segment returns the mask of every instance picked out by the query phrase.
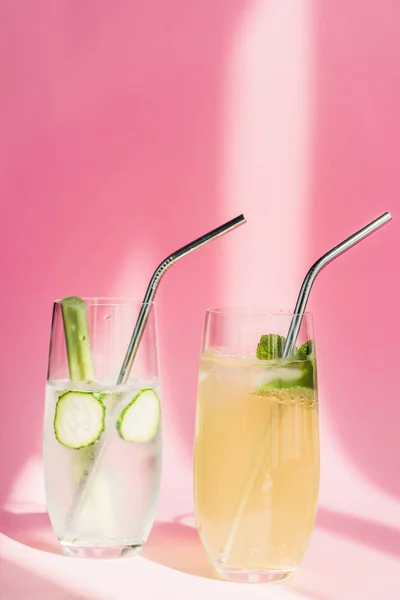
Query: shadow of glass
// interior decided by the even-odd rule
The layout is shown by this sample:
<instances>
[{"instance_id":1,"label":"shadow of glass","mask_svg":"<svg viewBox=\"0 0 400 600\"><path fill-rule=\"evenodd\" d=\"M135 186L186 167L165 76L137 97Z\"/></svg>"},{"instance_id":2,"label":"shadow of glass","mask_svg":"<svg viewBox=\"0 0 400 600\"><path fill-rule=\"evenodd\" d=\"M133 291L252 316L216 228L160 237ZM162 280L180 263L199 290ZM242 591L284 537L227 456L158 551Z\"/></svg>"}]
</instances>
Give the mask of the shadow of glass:
<instances>
[{"instance_id":1,"label":"shadow of glass","mask_svg":"<svg viewBox=\"0 0 400 600\"><path fill-rule=\"evenodd\" d=\"M317 527L321 528L339 535L359 542L367 546L383 551L396 557L400 556L400 529L395 528L357 517L353 515L341 514L321 507L318 512L317 521Z\"/></svg>"},{"instance_id":2,"label":"shadow of glass","mask_svg":"<svg viewBox=\"0 0 400 600\"><path fill-rule=\"evenodd\" d=\"M191 574L210 579L219 579L218 575L212 569L208 562L206 554L201 544L196 528L179 522L181 519L191 523L193 515L188 514L177 518L172 522L164 522L156 521L149 538L142 551L141 556L151 561L184 573ZM62 551L57 539L54 534L47 513L37 513L15 514L0 509L0 532L12 539L24 545L46 552L63 555Z\"/></svg>"},{"instance_id":3,"label":"shadow of glass","mask_svg":"<svg viewBox=\"0 0 400 600\"><path fill-rule=\"evenodd\" d=\"M210 579L219 579L218 575L213 572L199 538L196 528L180 523L178 516L174 522L162 522L156 521L149 538L142 551L141 556L151 561L185 573L191 574ZM46 552L63 555L62 551L57 539L54 534L47 513L37 513L15 514L0 509L0 532L12 539L24 545ZM190 519L191 515L182 515L186 518Z\"/></svg>"},{"instance_id":4,"label":"shadow of glass","mask_svg":"<svg viewBox=\"0 0 400 600\"><path fill-rule=\"evenodd\" d=\"M296 585L296 580L294 580L294 585L289 580L288 586L293 588L296 593L303 597L307 600L334 600L336 599L332 596L325 595L325 594L315 590L309 588Z\"/></svg>"},{"instance_id":5,"label":"shadow of glass","mask_svg":"<svg viewBox=\"0 0 400 600\"><path fill-rule=\"evenodd\" d=\"M0 510L0 531L8 537L22 544L39 550L56 554L62 554L60 546L56 537L53 532L49 518L47 513L27 513L17 514Z\"/></svg>"},{"instance_id":6,"label":"shadow of glass","mask_svg":"<svg viewBox=\"0 0 400 600\"><path fill-rule=\"evenodd\" d=\"M18 566L7 560L2 559L0 566L0 596L1 600L37 600L95 600L92 594L90 596L81 592L77 593L48 581L29 571Z\"/></svg>"},{"instance_id":7,"label":"shadow of glass","mask_svg":"<svg viewBox=\"0 0 400 600\"><path fill-rule=\"evenodd\" d=\"M174 522L156 522L154 526L150 537L141 555L152 561L182 572L212 579L220 579L208 562L206 554L201 544L196 528L192 524L194 520L193 512L174 517ZM316 526L348 539L353 540L377 550L390 554L396 557L400 556L400 530L350 515L336 513L321 507L318 513ZM289 582L289 586L305 597L314 600L332 600L322 592L298 585L294 579L294 583Z\"/></svg>"},{"instance_id":8,"label":"shadow of glass","mask_svg":"<svg viewBox=\"0 0 400 600\"><path fill-rule=\"evenodd\" d=\"M202 546L196 529L180 523L178 519L173 522L161 522L157 521L154 525L150 536L141 554L145 558L151 561L184 573L190 574L210 579L220 579L208 563L207 556Z\"/></svg>"}]
</instances>

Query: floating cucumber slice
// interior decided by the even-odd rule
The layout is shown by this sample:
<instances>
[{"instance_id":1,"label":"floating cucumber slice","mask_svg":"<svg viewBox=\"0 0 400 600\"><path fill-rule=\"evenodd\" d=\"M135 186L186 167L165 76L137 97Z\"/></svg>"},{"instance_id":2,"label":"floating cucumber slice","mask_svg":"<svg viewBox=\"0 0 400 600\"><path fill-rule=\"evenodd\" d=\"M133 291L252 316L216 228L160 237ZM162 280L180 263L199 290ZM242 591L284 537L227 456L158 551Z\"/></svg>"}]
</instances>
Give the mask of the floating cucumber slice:
<instances>
[{"instance_id":1,"label":"floating cucumber slice","mask_svg":"<svg viewBox=\"0 0 400 600\"><path fill-rule=\"evenodd\" d=\"M78 297L72 296L63 299L61 303L62 313L66 342L70 379L73 381L90 381L94 379L93 367L91 353L85 303Z\"/></svg>"},{"instance_id":2,"label":"floating cucumber slice","mask_svg":"<svg viewBox=\"0 0 400 600\"><path fill-rule=\"evenodd\" d=\"M159 426L161 415L160 401L157 395L153 389L142 389L122 411L116 425L119 435L126 441L136 443L142 443L150 441L155 437Z\"/></svg>"},{"instance_id":3,"label":"floating cucumber slice","mask_svg":"<svg viewBox=\"0 0 400 600\"><path fill-rule=\"evenodd\" d=\"M104 404L100 399L90 392L85 392L71 391L64 394L57 400L54 422L54 428L56 439L63 445L73 449L79 449L91 445L99 439L105 427L105 414L106 410Z\"/></svg>"}]
</instances>

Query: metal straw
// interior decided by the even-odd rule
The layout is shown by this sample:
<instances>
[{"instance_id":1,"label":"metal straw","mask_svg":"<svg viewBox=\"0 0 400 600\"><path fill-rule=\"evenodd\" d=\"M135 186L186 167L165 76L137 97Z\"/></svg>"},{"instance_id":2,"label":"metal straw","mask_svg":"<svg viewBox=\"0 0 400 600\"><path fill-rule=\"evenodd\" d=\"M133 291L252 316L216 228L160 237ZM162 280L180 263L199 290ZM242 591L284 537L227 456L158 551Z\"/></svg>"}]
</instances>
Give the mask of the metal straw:
<instances>
[{"instance_id":1,"label":"metal straw","mask_svg":"<svg viewBox=\"0 0 400 600\"><path fill-rule=\"evenodd\" d=\"M127 382L151 309L151 302L153 301L161 279L166 270L181 258L234 229L246 222L246 220L242 214L186 245L174 252L163 261L154 272L147 289L121 369L118 377L117 384L124 384ZM84 475L79 483L75 498L66 519L65 526L65 533L69 533L72 524L76 516L82 508L89 485L90 481L94 476L105 450L106 445L106 439L96 445L89 463L88 464Z\"/></svg>"},{"instance_id":2,"label":"metal straw","mask_svg":"<svg viewBox=\"0 0 400 600\"><path fill-rule=\"evenodd\" d=\"M294 349L301 324L302 318L308 301L312 286L317 276L324 267L340 255L345 252L388 222L392 219L390 212L385 213L337 245L321 257L312 265L303 281L297 300L287 336L283 352L283 358L289 357L292 353Z\"/></svg>"},{"instance_id":3,"label":"metal straw","mask_svg":"<svg viewBox=\"0 0 400 600\"><path fill-rule=\"evenodd\" d=\"M154 272L147 289L135 326L118 378L117 384L123 384L127 382L140 343L151 309L151 303L155 296L160 281L166 270L180 259L188 254L245 223L247 221L242 214L186 245L174 252L163 261Z\"/></svg>"},{"instance_id":4,"label":"metal straw","mask_svg":"<svg viewBox=\"0 0 400 600\"><path fill-rule=\"evenodd\" d=\"M315 262L309 270L302 284L298 297L289 329L283 353L283 358L286 358L292 354L296 342L300 327L311 289L317 275L327 264L388 222L393 217L387 212L349 237L326 253ZM254 460L252 469L241 493L236 508L231 527L221 553L221 560L228 561L235 539L249 496L252 491L263 464L266 450L265 445L261 444L257 455ZM269 428L268 426L263 437L267 441Z\"/></svg>"}]
</instances>

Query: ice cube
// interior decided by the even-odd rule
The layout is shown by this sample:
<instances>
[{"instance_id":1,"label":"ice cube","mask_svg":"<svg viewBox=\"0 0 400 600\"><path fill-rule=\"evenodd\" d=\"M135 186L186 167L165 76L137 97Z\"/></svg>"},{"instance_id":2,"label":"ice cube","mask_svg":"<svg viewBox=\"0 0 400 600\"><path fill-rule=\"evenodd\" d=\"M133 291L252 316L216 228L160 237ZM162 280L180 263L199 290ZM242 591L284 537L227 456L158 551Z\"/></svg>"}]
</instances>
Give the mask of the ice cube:
<instances>
[{"instance_id":1,"label":"ice cube","mask_svg":"<svg viewBox=\"0 0 400 600\"><path fill-rule=\"evenodd\" d=\"M251 386L256 390L264 385L268 384L277 377L276 371L272 368L267 368L256 366L258 367L251 367L250 372Z\"/></svg>"},{"instance_id":2,"label":"ice cube","mask_svg":"<svg viewBox=\"0 0 400 600\"><path fill-rule=\"evenodd\" d=\"M290 388L295 381L299 380L303 377L304 373L303 367L299 364L299 368L291 367L276 366L268 368L262 367L253 367L251 376L252 386L255 391L262 387L278 380L282 382L283 387L285 387L285 381Z\"/></svg>"},{"instance_id":3,"label":"ice cube","mask_svg":"<svg viewBox=\"0 0 400 600\"><path fill-rule=\"evenodd\" d=\"M119 372L115 371L117 372L114 372L108 373L100 378L99 377L98 383L102 386L114 386L117 382L119 376Z\"/></svg>"}]
</instances>

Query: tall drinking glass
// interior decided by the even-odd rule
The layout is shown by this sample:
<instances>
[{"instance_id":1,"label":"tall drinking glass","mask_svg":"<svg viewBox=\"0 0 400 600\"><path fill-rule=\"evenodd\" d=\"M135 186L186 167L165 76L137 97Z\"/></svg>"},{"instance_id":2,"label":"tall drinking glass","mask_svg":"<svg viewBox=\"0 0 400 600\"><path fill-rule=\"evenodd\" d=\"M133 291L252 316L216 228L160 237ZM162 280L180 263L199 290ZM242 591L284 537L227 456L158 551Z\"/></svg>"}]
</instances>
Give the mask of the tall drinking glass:
<instances>
[{"instance_id":1,"label":"tall drinking glass","mask_svg":"<svg viewBox=\"0 0 400 600\"><path fill-rule=\"evenodd\" d=\"M284 580L297 569L306 551L316 518L319 483L319 452L316 362L311 313L304 313L295 354L288 359L281 358L286 334L293 315L289 313L246 309L221 309L207 310L200 363L196 420L194 477L196 522L203 545L213 567L221 576L233 581L256 582L271 582Z\"/></svg>"},{"instance_id":2,"label":"tall drinking glass","mask_svg":"<svg viewBox=\"0 0 400 600\"><path fill-rule=\"evenodd\" d=\"M85 557L118 557L138 551L146 541L153 524L159 492L161 461L161 415L159 373L155 306L151 308L149 319L127 384L117 386L116 382L141 305L135 300L90 298L82 300L72 298L54 303L52 320L46 397L43 446L46 496L50 519L55 533L66 554Z\"/></svg>"}]
</instances>

